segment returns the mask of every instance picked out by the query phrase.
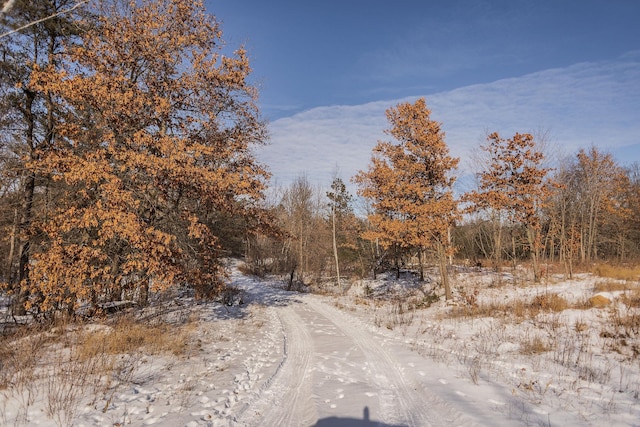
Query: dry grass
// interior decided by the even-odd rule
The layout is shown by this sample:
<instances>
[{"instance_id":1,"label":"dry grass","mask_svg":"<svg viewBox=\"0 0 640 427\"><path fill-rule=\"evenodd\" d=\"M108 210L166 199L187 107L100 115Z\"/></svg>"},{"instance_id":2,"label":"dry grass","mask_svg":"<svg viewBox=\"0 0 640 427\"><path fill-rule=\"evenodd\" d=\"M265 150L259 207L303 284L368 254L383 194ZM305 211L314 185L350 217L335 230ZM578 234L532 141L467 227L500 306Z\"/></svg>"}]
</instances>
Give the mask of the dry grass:
<instances>
[{"instance_id":1,"label":"dry grass","mask_svg":"<svg viewBox=\"0 0 640 427\"><path fill-rule=\"evenodd\" d=\"M536 311L545 311L560 312L570 308L569 302L563 297L557 294L551 293L546 293L535 296L530 305L530 310L535 312Z\"/></svg>"},{"instance_id":2,"label":"dry grass","mask_svg":"<svg viewBox=\"0 0 640 427\"><path fill-rule=\"evenodd\" d=\"M583 321L577 320L576 321L573 328L575 332L580 334L581 333L588 331L589 327L589 325Z\"/></svg>"},{"instance_id":3,"label":"dry grass","mask_svg":"<svg viewBox=\"0 0 640 427\"><path fill-rule=\"evenodd\" d=\"M518 300L508 304L495 302L487 303L483 303L471 306L467 306L455 307L444 316L447 318L470 318L493 317L511 315L517 319L523 318L526 311L524 308L524 301ZM514 308L518 306L518 310Z\"/></svg>"},{"instance_id":4,"label":"dry grass","mask_svg":"<svg viewBox=\"0 0 640 427\"><path fill-rule=\"evenodd\" d=\"M592 273L600 277L629 281L635 281L640 280L640 266L635 266L631 267L606 264L597 264L593 269Z\"/></svg>"},{"instance_id":5,"label":"dry grass","mask_svg":"<svg viewBox=\"0 0 640 427\"><path fill-rule=\"evenodd\" d=\"M620 307L610 310L609 320L603 327L600 333L600 338L605 338L610 340L609 345L611 349L634 360L640 356L640 345L639 341L640 335L640 313L636 309Z\"/></svg>"},{"instance_id":6,"label":"dry grass","mask_svg":"<svg viewBox=\"0 0 640 427\"><path fill-rule=\"evenodd\" d=\"M545 312L560 312L570 308L577 308L581 303L574 305L570 304L565 298L559 295L551 293L546 293L535 296L532 300L519 299L507 302L500 302L480 303L475 305L458 307L453 308L445 317L450 318L464 318L499 317L497 316L509 317L518 321L533 318L539 314Z\"/></svg>"},{"instance_id":7,"label":"dry grass","mask_svg":"<svg viewBox=\"0 0 640 427\"><path fill-rule=\"evenodd\" d=\"M178 356L184 355L188 348L191 334L195 327L195 323L190 322L185 325L175 326L163 323L151 325L136 321L130 318L122 318L114 325L103 330L87 334L80 337L80 354L84 361L102 353L111 354L128 354L142 349L151 354L157 354L165 352Z\"/></svg>"},{"instance_id":8,"label":"dry grass","mask_svg":"<svg viewBox=\"0 0 640 427\"><path fill-rule=\"evenodd\" d=\"M524 339L520 344L520 353L527 355L542 354L552 349L541 337L536 336L536 337Z\"/></svg>"},{"instance_id":9,"label":"dry grass","mask_svg":"<svg viewBox=\"0 0 640 427\"><path fill-rule=\"evenodd\" d=\"M42 355L43 349L60 339L58 334L37 325L17 328L9 334L0 336L0 390L4 390L11 384L20 383L33 377L33 371Z\"/></svg>"},{"instance_id":10,"label":"dry grass","mask_svg":"<svg viewBox=\"0 0 640 427\"><path fill-rule=\"evenodd\" d=\"M590 307L587 308L603 308L611 304L612 301L608 298L602 295L596 295L590 298L589 299L589 303Z\"/></svg>"},{"instance_id":11,"label":"dry grass","mask_svg":"<svg viewBox=\"0 0 640 427\"><path fill-rule=\"evenodd\" d=\"M624 294L621 299L626 306L630 308L640 308L640 287L637 287L630 291Z\"/></svg>"},{"instance_id":12,"label":"dry grass","mask_svg":"<svg viewBox=\"0 0 640 427\"><path fill-rule=\"evenodd\" d=\"M93 325L67 323L63 322L45 327L25 327L0 337L0 424L29 425L28 416L38 395L43 397L45 414L59 426L71 425L83 401L89 398L94 406L103 401L105 411L120 388L131 382L140 364L141 355L145 353L149 355L167 353L183 357L190 349L197 323L191 318L180 324L175 324L159 321L153 324L137 321L129 317L122 317L110 325ZM2 411L2 405L6 405L9 400L19 411L10 421Z\"/></svg>"},{"instance_id":13,"label":"dry grass","mask_svg":"<svg viewBox=\"0 0 640 427\"><path fill-rule=\"evenodd\" d=\"M640 284L627 281L603 281L595 284L594 289L595 292L623 292L621 300L627 307L640 308Z\"/></svg>"},{"instance_id":14,"label":"dry grass","mask_svg":"<svg viewBox=\"0 0 640 427\"><path fill-rule=\"evenodd\" d=\"M622 282L623 281L608 280L606 281L599 281L595 283L594 288L594 292L610 292L625 291L634 288L638 287L626 281Z\"/></svg>"}]
</instances>

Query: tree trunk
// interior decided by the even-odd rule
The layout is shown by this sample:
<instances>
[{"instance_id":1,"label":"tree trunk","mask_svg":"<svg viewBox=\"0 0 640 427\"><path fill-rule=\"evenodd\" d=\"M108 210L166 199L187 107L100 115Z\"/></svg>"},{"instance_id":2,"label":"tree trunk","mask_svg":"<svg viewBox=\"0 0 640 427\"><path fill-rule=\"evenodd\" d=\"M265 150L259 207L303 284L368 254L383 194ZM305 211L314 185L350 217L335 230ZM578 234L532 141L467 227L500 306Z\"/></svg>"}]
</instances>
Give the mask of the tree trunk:
<instances>
[{"instance_id":1,"label":"tree trunk","mask_svg":"<svg viewBox=\"0 0 640 427\"><path fill-rule=\"evenodd\" d=\"M511 232L512 253L512 267L514 272L517 266L517 258L516 245L516 241L515 236L513 230Z\"/></svg>"},{"instance_id":2,"label":"tree trunk","mask_svg":"<svg viewBox=\"0 0 640 427\"><path fill-rule=\"evenodd\" d=\"M441 279L442 284L445 290L445 296L446 300L450 300L452 298L452 294L448 278L447 263L447 258L445 248L443 244L439 241L437 244L438 259L439 263L439 267Z\"/></svg>"},{"instance_id":3,"label":"tree trunk","mask_svg":"<svg viewBox=\"0 0 640 427\"><path fill-rule=\"evenodd\" d=\"M17 207L14 211L14 219L11 232L10 239L10 247L8 256L7 261L6 274L6 278L10 281L8 282L13 282L13 278L12 276L15 251L15 247L17 235L18 223L18 211Z\"/></svg>"},{"instance_id":4,"label":"tree trunk","mask_svg":"<svg viewBox=\"0 0 640 427\"><path fill-rule=\"evenodd\" d=\"M597 242L596 237L597 233L598 207L599 201L596 195L596 200L591 200L591 203L589 207L587 247L587 253L586 260L590 262L597 257Z\"/></svg>"},{"instance_id":5,"label":"tree trunk","mask_svg":"<svg viewBox=\"0 0 640 427\"><path fill-rule=\"evenodd\" d=\"M25 239L20 248L19 259L19 263L17 279L14 283L15 297L13 304L13 313L16 315L22 315L26 314L25 304L28 298L30 253L31 245L30 238L21 236L27 235L32 219L32 214L33 200L35 189L35 177L33 173L29 173L25 185L23 204L23 210L20 228L20 236Z\"/></svg>"},{"instance_id":6,"label":"tree trunk","mask_svg":"<svg viewBox=\"0 0 640 427\"><path fill-rule=\"evenodd\" d=\"M336 228L336 221L335 208L332 207L332 230L333 250L335 262L337 281L338 288L339 288L341 293L345 292L342 287L340 277L339 260L337 247Z\"/></svg>"},{"instance_id":7,"label":"tree trunk","mask_svg":"<svg viewBox=\"0 0 640 427\"><path fill-rule=\"evenodd\" d=\"M502 246L501 248L502 240L502 222L498 214L497 218L494 216L493 220L494 234L493 262L495 271L498 272L500 271L500 267L502 254Z\"/></svg>"},{"instance_id":8,"label":"tree trunk","mask_svg":"<svg viewBox=\"0 0 640 427\"><path fill-rule=\"evenodd\" d=\"M448 247L452 247L452 240L451 231L451 227L450 225L447 229L447 241ZM451 251L448 256L448 265L451 266L453 265L453 251Z\"/></svg>"},{"instance_id":9,"label":"tree trunk","mask_svg":"<svg viewBox=\"0 0 640 427\"><path fill-rule=\"evenodd\" d=\"M299 248L298 259L299 257L298 263L300 267L299 269L298 276L300 282L304 283L305 266L304 259L304 233L303 220L304 219L300 218L299 235Z\"/></svg>"},{"instance_id":10,"label":"tree trunk","mask_svg":"<svg viewBox=\"0 0 640 427\"><path fill-rule=\"evenodd\" d=\"M399 252L397 244L394 249L395 259L396 279L400 279L400 271Z\"/></svg>"},{"instance_id":11,"label":"tree trunk","mask_svg":"<svg viewBox=\"0 0 640 427\"><path fill-rule=\"evenodd\" d=\"M18 233L21 240L25 239L21 244L19 254L19 263L17 279L13 284L15 293L15 297L12 305L14 315L22 315L26 314L25 304L28 298L30 254L31 244L30 238L28 234L32 219L33 202L35 190L35 175L32 171L28 170L24 183L24 191L23 195L21 219ZM25 93L26 96L24 113L27 124L26 135L26 142L29 149L29 157L32 161L35 156L35 124L36 118L33 111L36 94L28 89Z\"/></svg>"},{"instance_id":12,"label":"tree trunk","mask_svg":"<svg viewBox=\"0 0 640 427\"><path fill-rule=\"evenodd\" d=\"M296 265L294 265L291 270L290 272L288 285L287 287L287 291L291 291L293 288L294 277L296 269Z\"/></svg>"},{"instance_id":13,"label":"tree trunk","mask_svg":"<svg viewBox=\"0 0 640 427\"><path fill-rule=\"evenodd\" d=\"M532 266L534 278L534 283L539 283L541 279L541 275L539 263L539 250L538 237L536 233L536 230L531 227L527 227L527 239L530 247Z\"/></svg>"},{"instance_id":14,"label":"tree trunk","mask_svg":"<svg viewBox=\"0 0 640 427\"><path fill-rule=\"evenodd\" d=\"M140 306L145 306L148 304L149 290L149 279L143 279L140 284L139 287L139 302Z\"/></svg>"}]
</instances>

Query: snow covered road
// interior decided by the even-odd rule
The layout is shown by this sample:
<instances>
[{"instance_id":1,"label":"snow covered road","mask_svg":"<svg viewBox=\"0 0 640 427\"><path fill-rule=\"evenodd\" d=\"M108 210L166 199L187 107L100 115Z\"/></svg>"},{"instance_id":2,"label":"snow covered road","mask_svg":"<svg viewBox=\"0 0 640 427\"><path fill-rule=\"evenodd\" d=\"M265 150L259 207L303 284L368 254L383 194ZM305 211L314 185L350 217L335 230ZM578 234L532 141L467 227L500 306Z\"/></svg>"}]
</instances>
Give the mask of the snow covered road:
<instances>
[{"instance_id":1,"label":"snow covered road","mask_svg":"<svg viewBox=\"0 0 640 427\"><path fill-rule=\"evenodd\" d=\"M128 380L119 384L104 398L88 396L76 417L75 426L107 425L213 427L375 427L484 426L575 426L594 425L637 426L638 407L632 397L614 390L616 401L594 386L573 392L545 366L524 363L527 359L517 353L503 356L498 349L516 346L500 329L491 329L486 338L499 337L490 341L477 340L466 331L470 326L455 321L443 322L426 311L416 310L409 322L399 324L392 305L381 305L368 301L283 291L278 283L270 283L241 274L237 268L232 268L231 285L241 291L243 302L230 307L215 303L195 303L190 299L181 304L187 315L197 319L193 341L186 357L137 355ZM35 415L31 417L32 425L54 426L54 421ZM5 418L11 419L13 408L5 409Z\"/></svg>"},{"instance_id":2,"label":"snow covered road","mask_svg":"<svg viewBox=\"0 0 640 427\"><path fill-rule=\"evenodd\" d=\"M268 309L275 311L281 323L284 349L282 363L266 382L267 384L235 421L234 425L251 426L418 426L513 425L513 420L502 422L495 415L504 416L486 408L496 405L486 401L475 404L464 397L465 393L452 391L451 396L463 401L460 410L450 403L443 401L431 387L442 388L448 386L450 373L441 373L444 367L409 351L400 343L376 334L357 318L333 306L321 297L312 295L297 295L286 304ZM239 282L255 301L279 290L257 289L255 284Z\"/></svg>"},{"instance_id":3,"label":"snow covered road","mask_svg":"<svg viewBox=\"0 0 640 427\"><path fill-rule=\"evenodd\" d=\"M443 419L442 414L448 410L438 407L437 399L426 391L422 385L410 376L404 374L395 362L391 351L384 348L376 338L344 314L312 297L304 296L298 302L285 307L277 308L279 317L282 322L286 346L285 360L280 370L275 374L274 381L244 415L246 420L240 419L241 424L251 425L280 426L343 425L350 420L364 420L365 412L374 426L374 420L382 425L428 426L451 425L452 418Z\"/></svg>"}]
</instances>

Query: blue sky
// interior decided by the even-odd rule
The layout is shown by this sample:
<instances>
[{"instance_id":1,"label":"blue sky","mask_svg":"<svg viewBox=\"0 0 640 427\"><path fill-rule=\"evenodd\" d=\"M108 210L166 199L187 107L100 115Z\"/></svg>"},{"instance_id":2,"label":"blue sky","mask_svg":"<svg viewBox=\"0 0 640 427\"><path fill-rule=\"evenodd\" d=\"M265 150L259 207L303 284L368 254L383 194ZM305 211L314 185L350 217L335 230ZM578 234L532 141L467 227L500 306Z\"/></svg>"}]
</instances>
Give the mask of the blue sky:
<instances>
[{"instance_id":1,"label":"blue sky","mask_svg":"<svg viewBox=\"0 0 640 427\"><path fill-rule=\"evenodd\" d=\"M499 131L505 137L517 132L544 132L556 155L572 155L581 147L597 146L614 154L623 165L640 159L640 0L462 0L432 1L329 0L321 1L206 0L207 9L221 21L224 37L230 47L246 45L253 69L253 80L260 88L262 113L270 122L270 145L258 152L259 158L271 168L275 183L286 184L304 171L312 181L327 187L336 168L345 181L368 164L373 146L380 139L388 139L381 131L387 127L384 109L424 95L435 119L442 122L452 154L461 157L461 175L472 169L474 153L488 131Z\"/></svg>"}]
</instances>

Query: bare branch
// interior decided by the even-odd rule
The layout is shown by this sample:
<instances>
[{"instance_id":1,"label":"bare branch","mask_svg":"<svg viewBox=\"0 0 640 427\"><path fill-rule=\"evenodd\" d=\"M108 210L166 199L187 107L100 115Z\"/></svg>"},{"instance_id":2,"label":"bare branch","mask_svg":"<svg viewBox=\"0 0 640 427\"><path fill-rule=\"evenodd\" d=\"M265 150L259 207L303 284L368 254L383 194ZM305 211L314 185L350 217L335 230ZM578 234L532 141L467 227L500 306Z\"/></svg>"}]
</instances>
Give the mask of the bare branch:
<instances>
[{"instance_id":1,"label":"bare branch","mask_svg":"<svg viewBox=\"0 0 640 427\"><path fill-rule=\"evenodd\" d=\"M60 11L56 13L46 17L29 23L25 25L2 34L0 34L0 39L1 39L10 35L37 24L48 20L66 13L72 12L74 10L87 3L90 0L83 0L68 9ZM3 8L0 17L4 14L10 9L13 4L15 0L9 0L7 4Z\"/></svg>"},{"instance_id":2,"label":"bare branch","mask_svg":"<svg viewBox=\"0 0 640 427\"><path fill-rule=\"evenodd\" d=\"M0 18L5 14L12 8L15 2L15 0L8 0L2 8L2 9L0 12Z\"/></svg>"}]
</instances>

